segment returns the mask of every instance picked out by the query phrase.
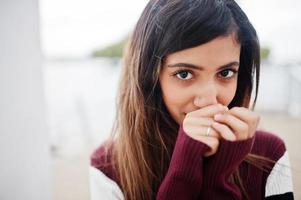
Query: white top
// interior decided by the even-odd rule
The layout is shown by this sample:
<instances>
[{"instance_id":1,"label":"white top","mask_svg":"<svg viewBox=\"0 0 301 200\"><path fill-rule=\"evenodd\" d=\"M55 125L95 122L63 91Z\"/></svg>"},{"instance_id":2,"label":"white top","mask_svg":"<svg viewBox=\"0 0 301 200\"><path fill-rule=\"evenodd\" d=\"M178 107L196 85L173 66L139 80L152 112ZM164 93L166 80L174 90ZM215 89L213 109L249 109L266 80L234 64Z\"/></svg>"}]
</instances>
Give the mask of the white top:
<instances>
[{"instance_id":1,"label":"white top","mask_svg":"<svg viewBox=\"0 0 301 200\"><path fill-rule=\"evenodd\" d=\"M266 194L265 192L265 197L282 194L289 192L293 192L293 187L291 170L290 165L289 156L287 152L287 150L282 157L277 161L267 179L266 188L265 187Z\"/></svg>"},{"instance_id":2,"label":"white top","mask_svg":"<svg viewBox=\"0 0 301 200\"><path fill-rule=\"evenodd\" d=\"M90 175L90 186L91 200L124 200L124 197L122 192L117 183L112 180L99 170L91 166L90 167L89 171Z\"/></svg>"}]
</instances>

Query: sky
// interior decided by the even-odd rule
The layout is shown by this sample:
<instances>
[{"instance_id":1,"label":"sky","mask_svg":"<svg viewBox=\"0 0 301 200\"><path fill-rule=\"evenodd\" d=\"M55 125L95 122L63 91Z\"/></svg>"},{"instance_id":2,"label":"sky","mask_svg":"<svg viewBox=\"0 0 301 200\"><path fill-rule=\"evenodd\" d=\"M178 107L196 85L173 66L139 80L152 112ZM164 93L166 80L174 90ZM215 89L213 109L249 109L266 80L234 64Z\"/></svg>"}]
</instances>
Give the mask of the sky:
<instances>
[{"instance_id":1,"label":"sky","mask_svg":"<svg viewBox=\"0 0 301 200\"><path fill-rule=\"evenodd\" d=\"M42 49L46 57L80 56L87 55L94 49L108 45L119 40L132 30L135 24L147 2L146 0L128 0L124 1L120 0L52 0L40 0L40 17Z\"/></svg>"},{"instance_id":2,"label":"sky","mask_svg":"<svg viewBox=\"0 0 301 200\"><path fill-rule=\"evenodd\" d=\"M120 0L47 0L40 0L40 8L41 40L43 52L46 58L69 57L83 57L88 55L94 50L111 44L121 39L132 30L148 0L128 0L124 1ZM240 0L240 4L257 30L262 46L267 46L272 49L271 56L272 60L276 62L300 62L301 50L297 45L301 43L301 16L300 12L301 8L301 1L297 0Z\"/></svg>"}]
</instances>

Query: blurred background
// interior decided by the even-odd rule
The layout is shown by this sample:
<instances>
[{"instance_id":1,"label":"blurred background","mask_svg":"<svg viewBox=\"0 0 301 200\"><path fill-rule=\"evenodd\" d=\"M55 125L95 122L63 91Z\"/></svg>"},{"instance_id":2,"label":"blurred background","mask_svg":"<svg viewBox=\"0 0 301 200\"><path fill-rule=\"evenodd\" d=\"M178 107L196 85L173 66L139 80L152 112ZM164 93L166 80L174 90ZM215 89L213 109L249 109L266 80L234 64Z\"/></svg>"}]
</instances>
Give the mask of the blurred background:
<instances>
[{"instance_id":1,"label":"blurred background","mask_svg":"<svg viewBox=\"0 0 301 200\"><path fill-rule=\"evenodd\" d=\"M29 1L13 0L0 0L0 160L0 200L24 199L33 200L37 199L70 200L89 199L89 186L88 171L90 154L109 134L115 112L115 99L120 69L123 46L148 0L107 1L103 0L33 0ZM240 0L240 4L257 30L261 43L262 66L258 100L256 109L262 116L260 128L273 132L285 140L290 156L292 167L295 198L301 199L301 157L298 151L301 137L301 50L299 46L301 42L301 1L297 0L276 1L272 0Z\"/></svg>"}]
</instances>

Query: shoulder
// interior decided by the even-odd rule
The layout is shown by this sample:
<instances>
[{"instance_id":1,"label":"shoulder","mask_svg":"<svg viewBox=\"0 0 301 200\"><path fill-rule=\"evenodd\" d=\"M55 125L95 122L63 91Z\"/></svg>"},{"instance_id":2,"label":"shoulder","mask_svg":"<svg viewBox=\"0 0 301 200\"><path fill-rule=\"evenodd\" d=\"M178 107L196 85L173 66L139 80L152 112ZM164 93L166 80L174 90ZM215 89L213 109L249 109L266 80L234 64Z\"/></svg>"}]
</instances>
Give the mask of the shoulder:
<instances>
[{"instance_id":1,"label":"shoulder","mask_svg":"<svg viewBox=\"0 0 301 200\"><path fill-rule=\"evenodd\" d=\"M278 160L285 154L286 150L285 142L278 136L274 133L269 132L260 130L258 130L255 135L255 139L251 153L266 157L267 157L276 161Z\"/></svg>"},{"instance_id":2,"label":"shoulder","mask_svg":"<svg viewBox=\"0 0 301 200\"><path fill-rule=\"evenodd\" d=\"M293 199L293 191L292 176L289 157L288 153L285 146L285 142L278 136L276 134L264 131L257 131L255 136L255 140L253 148L254 148L254 153L262 156L267 157L275 161L271 169L269 169L266 175L265 184L265 197L268 199Z\"/></svg>"},{"instance_id":3,"label":"shoulder","mask_svg":"<svg viewBox=\"0 0 301 200\"><path fill-rule=\"evenodd\" d=\"M274 133L269 132L265 131L257 131L255 135L255 140L253 146L252 152L251 153L266 157L271 159L275 162L272 166L272 168L268 170L265 176L265 197L268 199L293 199L293 194L292 175L290 165L289 157L288 153L286 149L285 142L278 136Z\"/></svg>"},{"instance_id":4,"label":"shoulder","mask_svg":"<svg viewBox=\"0 0 301 200\"><path fill-rule=\"evenodd\" d=\"M91 167L93 167L99 170L104 174L111 179L115 180L115 176L116 177L114 172L113 165L112 157L113 143L111 142L106 142L104 143L94 150L90 157L90 163Z\"/></svg>"},{"instance_id":5,"label":"shoulder","mask_svg":"<svg viewBox=\"0 0 301 200\"><path fill-rule=\"evenodd\" d=\"M117 178L114 168L113 154L113 150L114 144L111 142L105 142L93 151L90 157L90 171L89 169L90 177L90 187L91 199L104 199L125 200L121 189L119 180Z\"/></svg>"},{"instance_id":6,"label":"shoulder","mask_svg":"<svg viewBox=\"0 0 301 200\"><path fill-rule=\"evenodd\" d=\"M93 200L103 199L112 200L124 200L124 197L122 191L117 183L113 181L113 180L109 178L101 171L97 169L92 166L90 166L89 172L90 176L89 180L90 184L90 199Z\"/></svg>"}]
</instances>

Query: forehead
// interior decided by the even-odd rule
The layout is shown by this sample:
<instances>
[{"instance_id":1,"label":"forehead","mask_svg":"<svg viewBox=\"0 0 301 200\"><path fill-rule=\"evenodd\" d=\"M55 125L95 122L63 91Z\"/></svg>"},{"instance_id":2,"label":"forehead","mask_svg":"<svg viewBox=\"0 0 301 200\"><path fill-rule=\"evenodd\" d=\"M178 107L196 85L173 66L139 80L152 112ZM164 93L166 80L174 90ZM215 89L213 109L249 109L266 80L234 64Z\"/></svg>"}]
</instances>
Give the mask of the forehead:
<instances>
[{"instance_id":1,"label":"forehead","mask_svg":"<svg viewBox=\"0 0 301 200\"><path fill-rule=\"evenodd\" d=\"M202 66L205 68L219 67L230 62L236 61L239 62L240 52L241 45L237 41L234 34L229 34L231 35L218 37L209 42L195 47L182 50L168 55L165 60L165 64L167 65L179 63L190 63L196 65Z\"/></svg>"}]
</instances>

